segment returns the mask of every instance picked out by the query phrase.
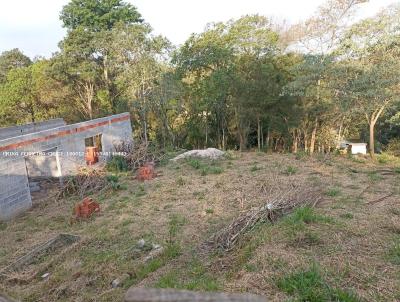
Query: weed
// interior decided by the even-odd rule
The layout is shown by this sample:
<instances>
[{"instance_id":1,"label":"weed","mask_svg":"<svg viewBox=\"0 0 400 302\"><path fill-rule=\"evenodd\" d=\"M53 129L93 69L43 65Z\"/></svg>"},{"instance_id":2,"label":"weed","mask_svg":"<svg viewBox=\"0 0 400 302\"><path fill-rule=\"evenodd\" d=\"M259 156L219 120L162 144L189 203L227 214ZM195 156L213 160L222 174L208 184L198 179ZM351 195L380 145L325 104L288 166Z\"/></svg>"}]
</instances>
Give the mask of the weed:
<instances>
[{"instance_id":1,"label":"weed","mask_svg":"<svg viewBox=\"0 0 400 302\"><path fill-rule=\"evenodd\" d=\"M233 151L229 150L227 151L226 151L224 155L225 159L230 160L234 160L238 158L239 156Z\"/></svg>"},{"instance_id":2,"label":"weed","mask_svg":"<svg viewBox=\"0 0 400 302\"><path fill-rule=\"evenodd\" d=\"M135 196L137 197L141 197L145 195L146 195L146 191L144 185L139 185L139 186L136 192L135 191Z\"/></svg>"},{"instance_id":3,"label":"weed","mask_svg":"<svg viewBox=\"0 0 400 302\"><path fill-rule=\"evenodd\" d=\"M194 193L193 191L193 196L197 197L198 200L202 200L204 199L206 195L206 191L195 191Z\"/></svg>"},{"instance_id":4,"label":"weed","mask_svg":"<svg viewBox=\"0 0 400 302\"><path fill-rule=\"evenodd\" d=\"M206 214L213 214L214 213L214 209L210 208L208 208L205 210Z\"/></svg>"},{"instance_id":5,"label":"weed","mask_svg":"<svg viewBox=\"0 0 400 302\"><path fill-rule=\"evenodd\" d=\"M400 167L396 167L395 169L394 167L394 172L398 174L400 174Z\"/></svg>"},{"instance_id":6,"label":"weed","mask_svg":"<svg viewBox=\"0 0 400 302\"><path fill-rule=\"evenodd\" d=\"M112 189L115 190L119 190L121 188L121 184L119 182L119 177L116 175L107 175L107 180L111 186Z\"/></svg>"},{"instance_id":7,"label":"weed","mask_svg":"<svg viewBox=\"0 0 400 302\"><path fill-rule=\"evenodd\" d=\"M209 172L212 174L221 174L223 171L224 170L220 167L216 166L213 166L209 168Z\"/></svg>"},{"instance_id":8,"label":"weed","mask_svg":"<svg viewBox=\"0 0 400 302\"><path fill-rule=\"evenodd\" d=\"M316 265L312 265L308 270L303 270L295 272L285 277L279 279L275 282L279 289L288 294L293 296L297 296L297 301L308 301L310 302L327 301L356 302L361 300L356 295L350 292L335 288L332 288L324 279Z\"/></svg>"},{"instance_id":9,"label":"weed","mask_svg":"<svg viewBox=\"0 0 400 302\"><path fill-rule=\"evenodd\" d=\"M181 228L186 222L186 218L182 216L177 214L174 214L170 216L170 219L168 225L169 225L168 232L169 236L168 243L170 243L171 244L176 242L177 240L176 241L177 234Z\"/></svg>"},{"instance_id":10,"label":"weed","mask_svg":"<svg viewBox=\"0 0 400 302\"><path fill-rule=\"evenodd\" d=\"M248 272L254 272L258 271L258 269L256 265L254 264L249 263L245 265L245 270Z\"/></svg>"},{"instance_id":11,"label":"weed","mask_svg":"<svg viewBox=\"0 0 400 302\"><path fill-rule=\"evenodd\" d=\"M345 214L341 214L340 217L346 219L353 219L354 217L355 216L351 213L343 213Z\"/></svg>"},{"instance_id":12,"label":"weed","mask_svg":"<svg viewBox=\"0 0 400 302\"><path fill-rule=\"evenodd\" d=\"M368 178L369 178L371 182L374 182L382 180L383 177L375 171L370 171L372 172L368 172Z\"/></svg>"},{"instance_id":13,"label":"weed","mask_svg":"<svg viewBox=\"0 0 400 302\"><path fill-rule=\"evenodd\" d=\"M169 288L182 289L202 291L217 291L220 287L219 283L213 275L207 272L207 269L196 259L194 259L187 264L187 268L183 268L186 270L184 274L182 274L182 270L174 270L169 272L160 278L154 287L163 288Z\"/></svg>"},{"instance_id":14,"label":"weed","mask_svg":"<svg viewBox=\"0 0 400 302\"><path fill-rule=\"evenodd\" d=\"M388 253L387 254L387 259L392 263L398 265L400 265L400 242L398 239L389 249Z\"/></svg>"},{"instance_id":15,"label":"weed","mask_svg":"<svg viewBox=\"0 0 400 302\"><path fill-rule=\"evenodd\" d=\"M7 224L3 222L0 222L0 231L2 231L6 230L7 226Z\"/></svg>"},{"instance_id":16,"label":"weed","mask_svg":"<svg viewBox=\"0 0 400 302\"><path fill-rule=\"evenodd\" d=\"M297 168L292 166L288 166L284 172L284 174L289 175L287 176L293 175L297 172Z\"/></svg>"},{"instance_id":17,"label":"weed","mask_svg":"<svg viewBox=\"0 0 400 302\"><path fill-rule=\"evenodd\" d=\"M197 159L189 158L187 161L188 164L195 169L200 169L202 167L202 163Z\"/></svg>"},{"instance_id":18,"label":"weed","mask_svg":"<svg viewBox=\"0 0 400 302\"><path fill-rule=\"evenodd\" d=\"M106 170L112 172L116 173L117 172L124 172L128 171L128 165L126 160L123 156L117 155L115 156L113 156L110 161L107 162L106 166Z\"/></svg>"},{"instance_id":19,"label":"weed","mask_svg":"<svg viewBox=\"0 0 400 302\"><path fill-rule=\"evenodd\" d=\"M176 184L179 186L184 186L186 182L185 181L181 176L177 178L179 179L176 180Z\"/></svg>"},{"instance_id":20,"label":"weed","mask_svg":"<svg viewBox=\"0 0 400 302\"><path fill-rule=\"evenodd\" d=\"M311 232L304 232L300 233L299 233L290 245L297 247L301 247L312 246L318 245L322 243L322 241L319 236L318 234Z\"/></svg>"},{"instance_id":21,"label":"weed","mask_svg":"<svg viewBox=\"0 0 400 302\"><path fill-rule=\"evenodd\" d=\"M253 172L260 170L262 169L255 164L251 167L250 171Z\"/></svg>"},{"instance_id":22,"label":"weed","mask_svg":"<svg viewBox=\"0 0 400 302\"><path fill-rule=\"evenodd\" d=\"M300 151L295 154L295 158L298 160L301 160L308 156L308 155L307 153L303 151Z\"/></svg>"},{"instance_id":23,"label":"weed","mask_svg":"<svg viewBox=\"0 0 400 302\"><path fill-rule=\"evenodd\" d=\"M332 218L315 213L314 208L308 207L301 207L294 210L294 212L287 216L282 219L279 223L287 227L288 237L295 237L298 232L304 230L307 224L316 223L329 223L333 222Z\"/></svg>"},{"instance_id":24,"label":"weed","mask_svg":"<svg viewBox=\"0 0 400 302\"><path fill-rule=\"evenodd\" d=\"M326 195L331 197L335 197L339 195L340 195L341 192L339 188L338 187L334 187L330 189L326 192Z\"/></svg>"}]
</instances>

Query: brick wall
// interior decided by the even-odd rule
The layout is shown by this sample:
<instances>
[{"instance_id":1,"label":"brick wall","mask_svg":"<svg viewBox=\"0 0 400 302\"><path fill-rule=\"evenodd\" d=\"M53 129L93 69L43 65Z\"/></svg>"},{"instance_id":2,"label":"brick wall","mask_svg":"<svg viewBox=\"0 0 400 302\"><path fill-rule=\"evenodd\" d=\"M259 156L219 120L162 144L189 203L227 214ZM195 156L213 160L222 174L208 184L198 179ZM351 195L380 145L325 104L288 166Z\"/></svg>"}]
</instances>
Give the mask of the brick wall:
<instances>
[{"instance_id":1,"label":"brick wall","mask_svg":"<svg viewBox=\"0 0 400 302\"><path fill-rule=\"evenodd\" d=\"M28 168L42 163L44 165L40 169L40 175L44 177L46 173L53 174L47 176L54 176L54 160L56 160L59 176L66 176L74 173L78 167L85 164L84 156L85 148L85 138L93 136L98 134L102 134L102 142L103 152L110 152L114 151L114 145L124 141L132 141L132 132L129 113L125 113L88 121L76 124L68 125L6 139L0 141L0 220L6 220L31 207L32 203L29 188L26 160L26 156L29 152L58 151L50 160L45 158L39 154L34 156L34 164L31 163L32 155L29 159ZM51 162L51 167L45 166Z\"/></svg>"}]
</instances>

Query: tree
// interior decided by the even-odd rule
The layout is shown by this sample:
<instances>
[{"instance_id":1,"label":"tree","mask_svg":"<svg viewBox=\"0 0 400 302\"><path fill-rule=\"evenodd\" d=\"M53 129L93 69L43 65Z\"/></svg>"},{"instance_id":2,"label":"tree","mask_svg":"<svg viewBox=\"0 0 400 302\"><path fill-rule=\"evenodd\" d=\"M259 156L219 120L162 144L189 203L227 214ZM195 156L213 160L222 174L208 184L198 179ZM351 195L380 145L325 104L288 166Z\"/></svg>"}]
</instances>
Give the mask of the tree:
<instances>
[{"instance_id":1,"label":"tree","mask_svg":"<svg viewBox=\"0 0 400 302\"><path fill-rule=\"evenodd\" d=\"M32 62L29 57L25 56L19 49L16 48L11 50L2 52L0 56L0 83L4 82L6 78L8 72L13 69L16 68L26 67L33 63Z\"/></svg>"},{"instance_id":2,"label":"tree","mask_svg":"<svg viewBox=\"0 0 400 302\"><path fill-rule=\"evenodd\" d=\"M162 62L162 57L167 53L170 46L170 42L162 36L155 36L151 35L152 28L146 24L124 25L120 24L111 31L112 38L109 42L110 48L109 54L110 58L110 65L112 65L114 70L118 70L115 83L121 96L129 99L130 107L138 116L141 123L142 137L147 143L149 130L148 123L148 116L152 107L150 96L160 80L165 69L165 63Z\"/></svg>"},{"instance_id":3,"label":"tree","mask_svg":"<svg viewBox=\"0 0 400 302\"><path fill-rule=\"evenodd\" d=\"M375 151L375 127L378 120L389 106L394 104L399 99L400 93L400 41L399 37L400 13L400 6L391 6L385 11L373 18L364 20L354 25L348 32L342 46L343 58L347 60L348 66L348 84L347 88L349 96L349 100L358 108L358 112L364 115L369 127L369 146L371 157L374 157Z\"/></svg>"},{"instance_id":4,"label":"tree","mask_svg":"<svg viewBox=\"0 0 400 302\"><path fill-rule=\"evenodd\" d=\"M62 98L63 87L58 86L49 76L49 71L50 65L48 61L44 60L40 60L26 67L15 68L9 71L5 82L2 86L0 92L0 108L2 108L2 115L1 119L3 123L8 124L34 122L50 118L57 116L59 103Z\"/></svg>"},{"instance_id":5,"label":"tree","mask_svg":"<svg viewBox=\"0 0 400 302\"><path fill-rule=\"evenodd\" d=\"M71 2L63 7L60 18L64 26L70 30L74 30L80 27L87 31L96 32L111 30L117 23L130 24L142 22L141 16L134 6L121 0L72 0Z\"/></svg>"}]
</instances>

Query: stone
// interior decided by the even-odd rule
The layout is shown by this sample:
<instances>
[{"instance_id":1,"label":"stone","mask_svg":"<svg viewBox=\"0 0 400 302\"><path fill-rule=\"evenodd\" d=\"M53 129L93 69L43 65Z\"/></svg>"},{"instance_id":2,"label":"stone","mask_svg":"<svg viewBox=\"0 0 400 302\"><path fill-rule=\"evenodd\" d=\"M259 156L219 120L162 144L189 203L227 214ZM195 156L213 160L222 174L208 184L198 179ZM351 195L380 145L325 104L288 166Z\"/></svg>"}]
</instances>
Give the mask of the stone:
<instances>
[{"instance_id":1,"label":"stone","mask_svg":"<svg viewBox=\"0 0 400 302\"><path fill-rule=\"evenodd\" d=\"M121 280L118 278L117 278L113 280L111 284L112 286L112 288L116 288L120 286L121 284Z\"/></svg>"}]
</instances>

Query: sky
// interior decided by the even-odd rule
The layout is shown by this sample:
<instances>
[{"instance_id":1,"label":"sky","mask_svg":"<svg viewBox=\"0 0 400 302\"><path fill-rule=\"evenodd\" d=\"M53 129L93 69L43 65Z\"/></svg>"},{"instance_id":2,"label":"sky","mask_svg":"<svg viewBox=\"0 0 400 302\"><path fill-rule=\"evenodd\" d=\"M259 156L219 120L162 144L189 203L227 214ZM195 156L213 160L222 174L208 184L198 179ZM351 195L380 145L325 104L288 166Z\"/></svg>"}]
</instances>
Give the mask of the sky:
<instances>
[{"instance_id":1,"label":"sky","mask_svg":"<svg viewBox=\"0 0 400 302\"><path fill-rule=\"evenodd\" d=\"M136 6L143 17L154 29L155 33L165 36L176 45L182 44L193 32L202 32L208 22L225 21L248 14L258 14L272 17L277 20L285 20L290 24L305 19L313 13L319 6L325 2L324 0L167 0L124 0ZM58 49L58 42L64 37L66 32L59 19L59 14L63 6L69 2L68 0L0 0L0 52L14 48L18 48L31 58L38 56L48 57ZM360 9L359 17L366 17L371 16L387 5L398 2L394 0L370 0L369 3L363 4Z\"/></svg>"}]
</instances>

